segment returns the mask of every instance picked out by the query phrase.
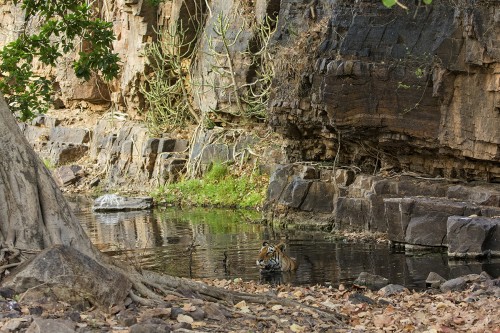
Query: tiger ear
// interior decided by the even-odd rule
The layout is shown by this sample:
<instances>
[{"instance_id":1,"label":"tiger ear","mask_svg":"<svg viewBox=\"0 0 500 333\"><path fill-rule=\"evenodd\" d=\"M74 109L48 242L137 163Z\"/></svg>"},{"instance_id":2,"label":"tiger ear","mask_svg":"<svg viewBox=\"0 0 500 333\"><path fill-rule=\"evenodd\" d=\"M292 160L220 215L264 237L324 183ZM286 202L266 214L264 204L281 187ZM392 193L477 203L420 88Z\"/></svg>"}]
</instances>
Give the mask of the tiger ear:
<instances>
[{"instance_id":1,"label":"tiger ear","mask_svg":"<svg viewBox=\"0 0 500 333\"><path fill-rule=\"evenodd\" d=\"M268 246L270 244L266 241L264 241L262 245L264 247Z\"/></svg>"},{"instance_id":2,"label":"tiger ear","mask_svg":"<svg viewBox=\"0 0 500 333\"><path fill-rule=\"evenodd\" d=\"M276 246L280 251L284 251L286 246L285 247L285 243L281 242Z\"/></svg>"}]
</instances>

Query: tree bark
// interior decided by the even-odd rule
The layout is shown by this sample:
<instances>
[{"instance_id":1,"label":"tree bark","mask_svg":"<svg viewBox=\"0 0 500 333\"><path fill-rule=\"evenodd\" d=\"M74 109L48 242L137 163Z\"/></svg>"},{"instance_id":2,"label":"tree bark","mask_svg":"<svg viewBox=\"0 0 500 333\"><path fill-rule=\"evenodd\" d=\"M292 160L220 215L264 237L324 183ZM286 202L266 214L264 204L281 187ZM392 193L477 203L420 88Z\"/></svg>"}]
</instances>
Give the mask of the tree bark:
<instances>
[{"instance_id":1,"label":"tree bark","mask_svg":"<svg viewBox=\"0 0 500 333\"><path fill-rule=\"evenodd\" d=\"M3 249L16 249L27 252L42 250L52 245L59 244L68 245L93 258L100 258L100 252L93 245L80 224L76 222L72 211L49 172L22 133L4 98L0 95L0 244Z\"/></svg>"}]
</instances>

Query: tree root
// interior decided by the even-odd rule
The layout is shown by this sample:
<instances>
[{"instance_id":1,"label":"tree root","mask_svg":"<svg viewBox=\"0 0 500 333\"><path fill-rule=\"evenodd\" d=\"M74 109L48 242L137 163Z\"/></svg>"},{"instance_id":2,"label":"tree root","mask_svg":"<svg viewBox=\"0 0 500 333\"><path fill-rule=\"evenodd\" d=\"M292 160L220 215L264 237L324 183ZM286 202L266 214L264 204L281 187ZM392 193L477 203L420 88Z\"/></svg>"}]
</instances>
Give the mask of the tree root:
<instances>
[{"instance_id":1,"label":"tree root","mask_svg":"<svg viewBox=\"0 0 500 333\"><path fill-rule=\"evenodd\" d=\"M162 296L171 295L187 298L197 298L212 302L225 303L230 310L236 303L243 301L254 304L277 305L294 308L298 310L317 315L338 325L343 327L345 318L338 313L326 309L322 309L298 302L293 300L266 294L251 294L228 290L207 285L203 283L183 278L169 276L150 271L143 271L142 274L138 274L129 275L132 279L133 287L141 296L136 295L132 290L130 293L132 299L140 304L151 306L161 303ZM154 291L148 288L147 286L154 289Z\"/></svg>"},{"instance_id":2,"label":"tree root","mask_svg":"<svg viewBox=\"0 0 500 333\"><path fill-rule=\"evenodd\" d=\"M224 307L230 312L236 312L234 305L242 301L253 304L276 305L281 305L295 310L301 312L316 315L321 318L341 327L345 326L345 317L336 312L329 309L315 307L290 299L267 294L253 294L230 290L208 285L204 283L184 278L175 277L161 274L156 272L144 270L140 271L120 260L102 255L98 258L102 264L126 276L132 284L131 290L129 290L128 294L132 301L144 306L151 307L156 307L167 304L165 297L171 295L181 298L187 299L191 299L195 298L210 302L215 302ZM266 318L238 312L238 315L247 316L256 320L267 320ZM5 269L19 265L21 262L3 265L0 270Z\"/></svg>"}]
</instances>

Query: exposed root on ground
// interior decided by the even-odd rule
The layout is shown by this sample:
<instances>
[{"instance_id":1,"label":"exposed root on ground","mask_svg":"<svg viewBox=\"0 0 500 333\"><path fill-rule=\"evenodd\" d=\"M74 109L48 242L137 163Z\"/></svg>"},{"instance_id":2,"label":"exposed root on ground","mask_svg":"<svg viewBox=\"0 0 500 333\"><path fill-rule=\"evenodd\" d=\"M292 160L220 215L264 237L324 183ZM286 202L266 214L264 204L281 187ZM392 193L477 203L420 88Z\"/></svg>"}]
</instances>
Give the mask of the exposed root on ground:
<instances>
[{"instance_id":1,"label":"exposed root on ground","mask_svg":"<svg viewBox=\"0 0 500 333\"><path fill-rule=\"evenodd\" d=\"M95 259L102 264L126 276L132 284L131 290L127 293L133 302L148 307L164 307L168 305L168 296L187 299L198 299L209 302L214 302L231 313L258 320L265 320L267 319L247 313L241 313L235 305L243 301L252 304L261 304L267 306L279 305L300 312L316 316L339 327L345 327L346 318L333 310L313 306L290 299L273 295L268 293L258 293L254 294L225 289L189 279L170 276L146 270L138 270L124 262L114 258L103 255ZM4 265L0 269L19 265L23 261L18 252L14 252L13 258L18 262L9 263L4 255Z\"/></svg>"},{"instance_id":2,"label":"exposed root on ground","mask_svg":"<svg viewBox=\"0 0 500 333\"><path fill-rule=\"evenodd\" d=\"M225 307L231 312L236 310L232 307L237 303L243 301L249 303L269 305L280 305L284 307L288 307L320 316L321 318L332 322L339 326L344 326L345 318L341 315L328 309L322 309L305 304L289 299L267 294L251 294L234 291L212 286L185 278L181 278L165 275L150 271L143 271L140 273L136 272L128 274L133 284L133 290L129 292L132 300L142 305L147 306L161 305L165 296L172 295L188 298L196 298L212 302L216 302Z\"/></svg>"}]
</instances>

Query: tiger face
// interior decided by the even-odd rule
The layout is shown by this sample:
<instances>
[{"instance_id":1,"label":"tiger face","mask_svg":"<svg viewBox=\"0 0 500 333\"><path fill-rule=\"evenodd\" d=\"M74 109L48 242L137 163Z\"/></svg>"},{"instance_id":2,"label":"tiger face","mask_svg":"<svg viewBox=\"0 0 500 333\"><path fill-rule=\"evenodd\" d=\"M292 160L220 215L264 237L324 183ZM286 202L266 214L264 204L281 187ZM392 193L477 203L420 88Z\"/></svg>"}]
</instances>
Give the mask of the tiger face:
<instances>
[{"instance_id":1,"label":"tiger face","mask_svg":"<svg viewBox=\"0 0 500 333\"><path fill-rule=\"evenodd\" d=\"M274 271L291 271L297 269L297 264L296 259L290 257L284 253L285 244L281 242L277 245L270 244L267 242L263 242L262 246L259 253L256 263L260 270L269 272Z\"/></svg>"}]
</instances>

